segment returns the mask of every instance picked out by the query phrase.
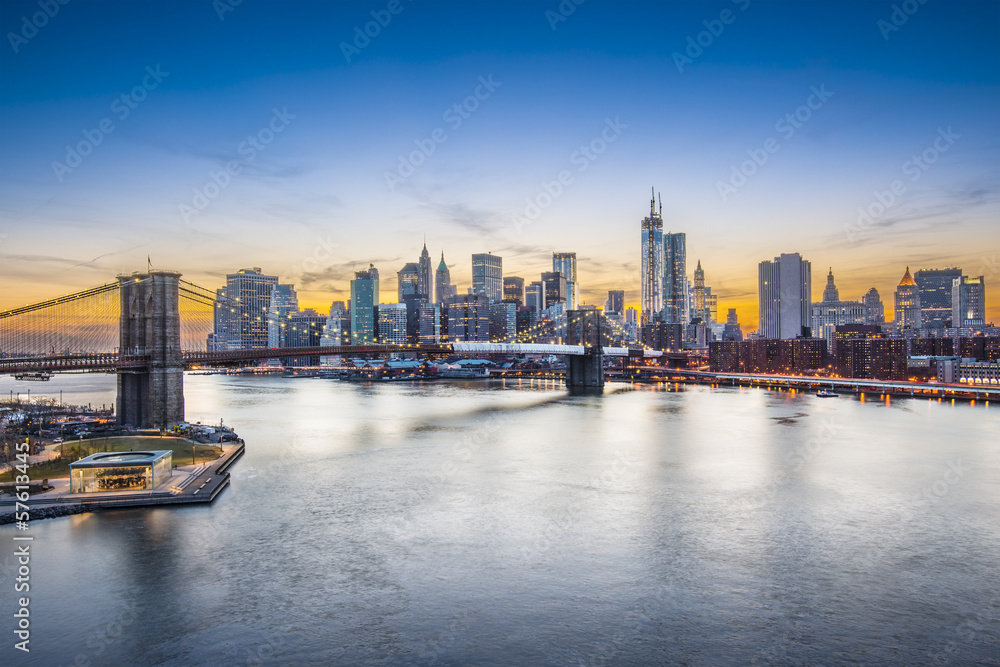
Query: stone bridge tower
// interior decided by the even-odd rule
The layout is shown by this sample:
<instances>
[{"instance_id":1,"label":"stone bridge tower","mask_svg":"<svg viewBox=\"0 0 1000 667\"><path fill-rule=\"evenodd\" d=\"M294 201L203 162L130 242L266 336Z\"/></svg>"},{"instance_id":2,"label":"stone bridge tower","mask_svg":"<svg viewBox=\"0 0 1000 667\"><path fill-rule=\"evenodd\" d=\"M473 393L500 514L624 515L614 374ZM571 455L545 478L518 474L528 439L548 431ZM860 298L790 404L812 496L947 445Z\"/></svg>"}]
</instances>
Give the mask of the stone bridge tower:
<instances>
[{"instance_id":1,"label":"stone bridge tower","mask_svg":"<svg viewBox=\"0 0 1000 667\"><path fill-rule=\"evenodd\" d=\"M180 272L151 270L118 276L121 302L119 352L123 355L149 355L149 364L145 368L120 371L118 375L117 400L117 423L141 428L167 428L184 420L183 367L180 340L179 293Z\"/></svg>"}]
</instances>

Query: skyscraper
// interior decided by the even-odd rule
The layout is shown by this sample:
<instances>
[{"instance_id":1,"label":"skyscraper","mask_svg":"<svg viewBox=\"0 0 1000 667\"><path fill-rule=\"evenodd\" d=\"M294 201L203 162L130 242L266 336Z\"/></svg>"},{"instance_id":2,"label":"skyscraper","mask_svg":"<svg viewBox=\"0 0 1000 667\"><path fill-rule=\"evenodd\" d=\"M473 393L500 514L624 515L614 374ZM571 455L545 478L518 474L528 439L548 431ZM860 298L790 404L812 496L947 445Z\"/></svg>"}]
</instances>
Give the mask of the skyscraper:
<instances>
[{"instance_id":1,"label":"skyscraper","mask_svg":"<svg viewBox=\"0 0 1000 667\"><path fill-rule=\"evenodd\" d=\"M434 277L430 258L425 241L418 262L418 276L416 293L422 295L424 299L430 300L434 300L435 296L434 285Z\"/></svg>"},{"instance_id":2,"label":"skyscraper","mask_svg":"<svg viewBox=\"0 0 1000 667\"><path fill-rule=\"evenodd\" d=\"M558 272L566 275L566 301L568 309L577 309L579 305L577 267L577 256L575 252L554 252L552 260L553 272Z\"/></svg>"},{"instance_id":3,"label":"skyscraper","mask_svg":"<svg viewBox=\"0 0 1000 667\"><path fill-rule=\"evenodd\" d=\"M450 279L450 272L445 261L442 250L441 259L435 274L435 290L434 301L442 304L453 295L453 291Z\"/></svg>"},{"instance_id":4,"label":"skyscraper","mask_svg":"<svg viewBox=\"0 0 1000 667\"><path fill-rule=\"evenodd\" d=\"M609 315L613 313L619 316L624 316L624 290L609 290L607 300L605 304L605 312Z\"/></svg>"},{"instance_id":5,"label":"skyscraper","mask_svg":"<svg viewBox=\"0 0 1000 667\"><path fill-rule=\"evenodd\" d=\"M648 323L653 315L659 313L663 307L663 294L664 258L662 212L662 203L658 213L656 209L655 190L650 203L650 214L641 221L641 323Z\"/></svg>"},{"instance_id":6,"label":"skyscraper","mask_svg":"<svg viewBox=\"0 0 1000 667\"><path fill-rule=\"evenodd\" d=\"M689 320L688 285L686 270L686 233L664 233L663 238L664 273L663 278L663 299L664 321L671 323L679 323L686 324Z\"/></svg>"},{"instance_id":7,"label":"skyscraper","mask_svg":"<svg viewBox=\"0 0 1000 667\"><path fill-rule=\"evenodd\" d=\"M916 272L913 277L918 289L921 315L920 322L920 329L943 329L952 318L952 287L955 280L962 278L962 271L958 268L949 268L945 269L923 269Z\"/></svg>"},{"instance_id":8,"label":"skyscraper","mask_svg":"<svg viewBox=\"0 0 1000 667\"><path fill-rule=\"evenodd\" d=\"M905 273L895 291L894 314L895 325L898 330L909 329L921 329L921 310L920 297L917 284L912 277L907 266Z\"/></svg>"},{"instance_id":9,"label":"skyscraper","mask_svg":"<svg viewBox=\"0 0 1000 667\"><path fill-rule=\"evenodd\" d=\"M406 297L421 294L420 289L420 268L418 264L410 262L404 265L402 269L397 272L398 284L398 302L403 302Z\"/></svg>"},{"instance_id":10,"label":"skyscraper","mask_svg":"<svg viewBox=\"0 0 1000 667\"><path fill-rule=\"evenodd\" d=\"M791 339L801 336L807 336L810 325L811 295L811 262L802 259L798 253L783 254L771 261L764 261L759 264L759 336L763 338L780 339Z\"/></svg>"},{"instance_id":11,"label":"skyscraper","mask_svg":"<svg viewBox=\"0 0 1000 667\"><path fill-rule=\"evenodd\" d=\"M951 318L952 326L958 328L985 327L985 285L983 276L972 278L964 276L953 280L952 297L953 308Z\"/></svg>"},{"instance_id":12,"label":"skyscraper","mask_svg":"<svg viewBox=\"0 0 1000 667\"><path fill-rule=\"evenodd\" d=\"M502 258L488 253L472 254L472 272L473 292L485 296L491 301L499 301L503 299L502 265Z\"/></svg>"},{"instance_id":13,"label":"skyscraper","mask_svg":"<svg viewBox=\"0 0 1000 667\"><path fill-rule=\"evenodd\" d=\"M351 300L350 304L351 340L351 345L363 345L375 343L376 334L376 308L378 304L379 283L377 270L371 264L369 269L356 272L356 278L351 281Z\"/></svg>"},{"instance_id":14,"label":"skyscraper","mask_svg":"<svg viewBox=\"0 0 1000 667\"><path fill-rule=\"evenodd\" d=\"M560 272L546 272L541 274L541 280L544 290L545 307L547 308L557 303L566 303L567 282L565 275Z\"/></svg>"},{"instance_id":15,"label":"skyscraper","mask_svg":"<svg viewBox=\"0 0 1000 667\"><path fill-rule=\"evenodd\" d=\"M865 312L865 324L880 326L885 325L884 306L878 291L873 287L868 290L862 299Z\"/></svg>"},{"instance_id":16,"label":"skyscraper","mask_svg":"<svg viewBox=\"0 0 1000 667\"><path fill-rule=\"evenodd\" d=\"M450 298L447 305L448 317L448 342L464 341L483 342L489 342L490 336L489 318L490 314L489 299L481 294L458 295Z\"/></svg>"},{"instance_id":17,"label":"skyscraper","mask_svg":"<svg viewBox=\"0 0 1000 667\"><path fill-rule=\"evenodd\" d=\"M524 278L513 276L508 276L503 278L503 300L513 302L519 307L523 306L525 297Z\"/></svg>"},{"instance_id":18,"label":"skyscraper","mask_svg":"<svg viewBox=\"0 0 1000 667\"><path fill-rule=\"evenodd\" d=\"M293 285L276 283L272 287L267 321L268 339L267 348L286 347L288 335L286 331L289 320L300 311L296 293Z\"/></svg>"},{"instance_id":19,"label":"skyscraper","mask_svg":"<svg viewBox=\"0 0 1000 667\"><path fill-rule=\"evenodd\" d=\"M525 291L525 306L529 308L534 308L536 312L540 312L546 308L544 284L540 281L536 281L529 284Z\"/></svg>"},{"instance_id":20,"label":"skyscraper","mask_svg":"<svg viewBox=\"0 0 1000 667\"><path fill-rule=\"evenodd\" d=\"M705 320L704 314L706 309L705 296L705 280L704 273L699 259L694 274L693 303L694 317L699 317Z\"/></svg>"},{"instance_id":21,"label":"skyscraper","mask_svg":"<svg viewBox=\"0 0 1000 667\"><path fill-rule=\"evenodd\" d=\"M321 339L321 346L340 346L350 343L350 320L347 308L343 301L333 301L325 323Z\"/></svg>"},{"instance_id":22,"label":"skyscraper","mask_svg":"<svg viewBox=\"0 0 1000 667\"><path fill-rule=\"evenodd\" d=\"M839 302L839 291L835 284L831 266L828 274L827 283L823 293L822 303L826 303Z\"/></svg>"},{"instance_id":23,"label":"skyscraper","mask_svg":"<svg viewBox=\"0 0 1000 667\"><path fill-rule=\"evenodd\" d=\"M226 295L231 308L229 325L230 333L228 344L229 349L262 349L267 347L268 343L267 317L272 289L278 282L278 276L263 275L259 267L240 269L237 273L227 275Z\"/></svg>"},{"instance_id":24,"label":"skyscraper","mask_svg":"<svg viewBox=\"0 0 1000 667\"><path fill-rule=\"evenodd\" d=\"M822 338L826 340L828 349L833 350L834 334L838 327L856 324L863 324L865 320L865 305L859 301L841 301L839 297L839 291L836 286L831 266L823 294L823 301L811 305L811 333L814 338Z\"/></svg>"},{"instance_id":25,"label":"skyscraper","mask_svg":"<svg viewBox=\"0 0 1000 667\"><path fill-rule=\"evenodd\" d=\"M391 303L378 306L378 340L379 344L396 345L403 345L407 343L407 309L406 304L400 303Z\"/></svg>"}]
</instances>

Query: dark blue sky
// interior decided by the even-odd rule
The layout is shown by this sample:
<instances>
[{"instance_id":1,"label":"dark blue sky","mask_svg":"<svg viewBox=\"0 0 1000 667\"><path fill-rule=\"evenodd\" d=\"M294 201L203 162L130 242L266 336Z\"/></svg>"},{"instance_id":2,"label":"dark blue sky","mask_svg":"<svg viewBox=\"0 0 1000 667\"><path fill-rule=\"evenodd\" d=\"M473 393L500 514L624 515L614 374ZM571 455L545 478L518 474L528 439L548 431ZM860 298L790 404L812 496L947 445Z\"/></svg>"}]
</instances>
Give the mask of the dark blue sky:
<instances>
[{"instance_id":1,"label":"dark blue sky","mask_svg":"<svg viewBox=\"0 0 1000 667\"><path fill-rule=\"evenodd\" d=\"M72 0L27 40L11 39L39 9L37 1L0 3L4 43L0 49L0 280L38 279L42 295L97 282L141 265L147 255L209 285L239 266L256 265L296 283L305 304L323 307L346 290L351 271L373 260L387 276L415 257L425 232L433 254L444 250L459 282L468 282L468 253L491 250L505 258L505 273L533 276L546 268L551 250L577 250L585 299L599 304L608 288L638 289L638 228L652 185L662 192L667 228L688 233L689 262L701 259L709 282L721 293L720 307L739 306L752 321L757 261L799 250L816 265L815 283L832 264L846 298L877 286L887 301L905 266L961 265L969 274L988 273L998 244L1000 161L1000 4L934 0L906 4L914 12L892 32L893 2L584 2L552 28L560 2L400 2L398 14L386 14L387 2L244 2L218 17L219 2L91 2ZM374 11L392 19L348 61L343 50ZM106 119L114 129L70 170L67 153ZM896 182L903 188L884 212L859 222L859 209L878 212L877 194ZM260 150L248 150L246 138L285 123ZM117 98L144 83L155 83L127 108ZM679 68L676 57L701 37L703 49ZM544 194L562 171L570 177L551 203ZM213 191L213 178L234 161L240 169ZM470 98L475 109L460 116L448 109ZM915 168L908 161L928 150L934 162ZM778 123L798 111L805 121ZM594 141L600 153L577 152ZM764 165L741 164L766 154ZM159 65L162 82L148 78ZM479 78L500 84L484 90ZM399 161L416 164L411 176Z\"/></svg>"}]
</instances>

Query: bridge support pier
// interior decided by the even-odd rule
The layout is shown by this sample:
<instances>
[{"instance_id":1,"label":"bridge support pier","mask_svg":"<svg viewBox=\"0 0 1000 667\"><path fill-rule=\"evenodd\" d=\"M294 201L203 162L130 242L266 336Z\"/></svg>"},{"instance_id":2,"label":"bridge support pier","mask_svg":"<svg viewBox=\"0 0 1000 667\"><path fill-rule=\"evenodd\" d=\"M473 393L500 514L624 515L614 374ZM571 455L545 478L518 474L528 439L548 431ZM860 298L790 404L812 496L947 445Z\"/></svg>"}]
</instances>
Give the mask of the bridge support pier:
<instances>
[{"instance_id":1,"label":"bridge support pier","mask_svg":"<svg viewBox=\"0 0 1000 667\"><path fill-rule=\"evenodd\" d=\"M567 355L566 386L570 391L585 391L602 390L604 386L603 352L601 347L588 347L584 355Z\"/></svg>"},{"instance_id":2,"label":"bridge support pier","mask_svg":"<svg viewBox=\"0 0 1000 667\"><path fill-rule=\"evenodd\" d=\"M183 365L181 354L179 304L179 273L167 271L149 271L128 276L118 275L121 297L120 352L124 354L141 354L150 356L149 366L134 372L120 372L118 376L117 419L119 424L143 428L168 428L184 420Z\"/></svg>"}]
</instances>

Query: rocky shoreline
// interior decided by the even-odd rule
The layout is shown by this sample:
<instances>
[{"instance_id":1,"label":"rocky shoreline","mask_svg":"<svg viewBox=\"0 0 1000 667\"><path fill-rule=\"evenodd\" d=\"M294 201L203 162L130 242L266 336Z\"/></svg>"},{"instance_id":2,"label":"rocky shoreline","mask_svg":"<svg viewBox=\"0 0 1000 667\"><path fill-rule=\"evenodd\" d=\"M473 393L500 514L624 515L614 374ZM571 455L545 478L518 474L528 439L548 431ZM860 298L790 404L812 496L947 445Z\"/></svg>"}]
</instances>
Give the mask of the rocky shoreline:
<instances>
[{"instance_id":1,"label":"rocky shoreline","mask_svg":"<svg viewBox=\"0 0 1000 667\"><path fill-rule=\"evenodd\" d=\"M50 518L54 518L95 511L94 509L80 504L75 505L64 505L30 509L30 520L33 521ZM0 514L0 525L4 525L14 523L16 515L12 512L8 513Z\"/></svg>"}]
</instances>

